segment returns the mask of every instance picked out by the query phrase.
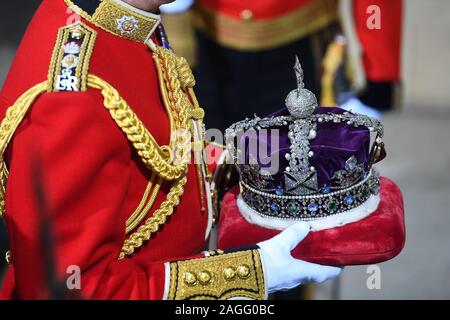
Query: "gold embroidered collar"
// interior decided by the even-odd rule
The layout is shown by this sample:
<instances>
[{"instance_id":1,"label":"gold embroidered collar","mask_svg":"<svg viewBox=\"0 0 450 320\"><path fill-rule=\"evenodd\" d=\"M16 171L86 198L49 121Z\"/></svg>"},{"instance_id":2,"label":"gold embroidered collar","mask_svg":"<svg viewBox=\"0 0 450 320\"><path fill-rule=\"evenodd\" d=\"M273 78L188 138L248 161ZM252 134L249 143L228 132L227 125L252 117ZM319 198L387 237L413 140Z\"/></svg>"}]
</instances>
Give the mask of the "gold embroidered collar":
<instances>
[{"instance_id":1,"label":"gold embroidered collar","mask_svg":"<svg viewBox=\"0 0 450 320\"><path fill-rule=\"evenodd\" d=\"M136 8L128 4L121 0L64 0L69 7L75 12L91 23L104 30L126 39L143 43L147 41L161 22L160 16Z\"/></svg>"}]
</instances>

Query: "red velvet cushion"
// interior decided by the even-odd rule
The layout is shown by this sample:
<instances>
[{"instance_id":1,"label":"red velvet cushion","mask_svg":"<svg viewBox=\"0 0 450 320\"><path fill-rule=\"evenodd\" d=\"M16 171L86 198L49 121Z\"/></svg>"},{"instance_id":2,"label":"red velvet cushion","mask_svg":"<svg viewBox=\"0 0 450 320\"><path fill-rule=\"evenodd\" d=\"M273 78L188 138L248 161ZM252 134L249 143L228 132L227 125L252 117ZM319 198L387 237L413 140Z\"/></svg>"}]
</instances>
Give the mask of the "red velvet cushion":
<instances>
[{"instance_id":1,"label":"red velvet cushion","mask_svg":"<svg viewBox=\"0 0 450 320\"><path fill-rule=\"evenodd\" d=\"M293 256L300 259L320 264L337 266L356 265L379 263L391 259L400 253L405 243L405 231L403 201L401 192L394 182L384 177L381 180L381 201L378 210L365 219L340 227L311 233L293 251ZM218 234L218 247L223 249L240 247L254 244L272 237L281 231L267 229L248 223L240 214L236 204L236 198L240 190L236 187L227 193L223 199Z\"/></svg>"}]
</instances>

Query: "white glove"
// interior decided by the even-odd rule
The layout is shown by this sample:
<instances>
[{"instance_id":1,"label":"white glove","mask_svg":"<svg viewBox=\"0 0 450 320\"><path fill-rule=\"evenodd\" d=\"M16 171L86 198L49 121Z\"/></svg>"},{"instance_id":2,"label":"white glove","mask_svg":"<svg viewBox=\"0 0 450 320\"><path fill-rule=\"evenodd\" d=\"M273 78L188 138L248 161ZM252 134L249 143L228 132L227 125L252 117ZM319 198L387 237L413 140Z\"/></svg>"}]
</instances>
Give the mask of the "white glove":
<instances>
[{"instance_id":1,"label":"white glove","mask_svg":"<svg viewBox=\"0 0 450 320\"><path fill-rule=\"evenodd\" d=\"M341 108L351 112L361 114L381 120L382 118L382 113L373 108L366 105L359 99L355 97L352 97L345 102L341 105L340 106Z\"/></svg>"},{"instance_id":2,"label":"white glove","mask_svg":"<svg viewBox=\"0 0 450 320\"><path fill-rule=\"evenodd\" d=\"M308 235L310 228L308 224L302 222L291 226L278 235L269 240L259 243L258 244L265 269L265 275L269 294L278 291L291 289L301 284L312 282L321 283L339 276L341 272L341 268L320 265L307 262L293 258L290 252Z\"/></svg>"}]
</instances>

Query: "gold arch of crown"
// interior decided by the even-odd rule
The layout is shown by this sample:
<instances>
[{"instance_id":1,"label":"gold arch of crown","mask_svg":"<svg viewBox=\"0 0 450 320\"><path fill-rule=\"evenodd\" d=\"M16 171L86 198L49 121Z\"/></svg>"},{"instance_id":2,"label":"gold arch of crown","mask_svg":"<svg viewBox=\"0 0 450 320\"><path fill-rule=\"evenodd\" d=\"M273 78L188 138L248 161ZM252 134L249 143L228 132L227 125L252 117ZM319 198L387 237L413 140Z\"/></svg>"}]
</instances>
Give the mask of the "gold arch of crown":
<instances>
[{"instance_id":1,"label":"gold arch of crown","mask_svg":"<svg viewBox=\"0 0 450 320\"><path fill-rule=\"evenodd\" d=\"M185 59L176 57L171 51L161 47L156 47L153 56L157 67L163 101L169 115L172 132L170 146L160 147L131 108L114 88L105 81L94 75L88 75L88 87L100 90L104 99L104 105L109 111L111 116L130 141L145 165L162 180L173 182L166 199L147 221L126 239L119 256L120 260L131 254L160 229L179 203L187 180L187 164L190 159L191 147L191 121L202 121L204 113L199 106L192 89L195 84L195 80ZM6 115L0 126L0 176L2 184L0 190L0 217L5 213L5 204L6 180L8 176L8 171L3 156L6 149L15 131L25 117L32 104L39 96L47 91L48 82L46 81L35 86L26 92L7 110ZM137 220L129 221L137 226L145 216L140 215ZM174 155L171 150L175 150Z\"/></svg>"}]
</instances>

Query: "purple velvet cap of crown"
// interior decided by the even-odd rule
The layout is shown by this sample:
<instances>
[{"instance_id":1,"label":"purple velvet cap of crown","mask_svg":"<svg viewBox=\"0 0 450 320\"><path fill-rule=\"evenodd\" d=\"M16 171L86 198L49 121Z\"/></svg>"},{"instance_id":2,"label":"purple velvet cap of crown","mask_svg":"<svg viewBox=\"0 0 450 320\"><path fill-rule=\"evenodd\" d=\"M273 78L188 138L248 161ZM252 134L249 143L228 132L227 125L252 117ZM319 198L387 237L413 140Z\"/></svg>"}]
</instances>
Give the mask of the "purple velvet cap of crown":
<instances>
[{"instance_id":1,"label":"purple velvet cap of crown","mask_svg":"<svg viewBox=\"0 0 450 320\"><path fill-rule=\"evenodd\" d=\"M310 150L315 153L309 160L310 165L315 167L317 174L319 188L325 186L334 186L332 179L335 172L340 170L344 170L346 161L353 156L357 159L357 164L368 164L369 160L370 144L370 131L364 126L356 127L343 122L338 123L330 122L317 123L316 138L309 141L310 145ZM258 151L259 156L257 161L261 168L274 167L268 161L276 159L280 162L277 167L278 171L272 175L273 180L269 183L268 187L274 189L280 186L284 188L284 170L289 166L289 162L286 158L286 154L290 152L290 147L291 143L288 136L289 126L279 126L268 128L267 134L260 134L257 129L255 135L246 136L247 141L244 162L248 165L250 157L256 158L251 152L249 146L253 139L257 139L258 150L267 150L267 152ZM313 114L323 114L330 113L341 114L347 111L340 108L334 107L318 107ZM270 129L278 129L279 136L278 141L278 148L271 147L272 133ZM279 111L269 116L272 117L290 115L286 108Z\"/></svg>"}]
</instances>

